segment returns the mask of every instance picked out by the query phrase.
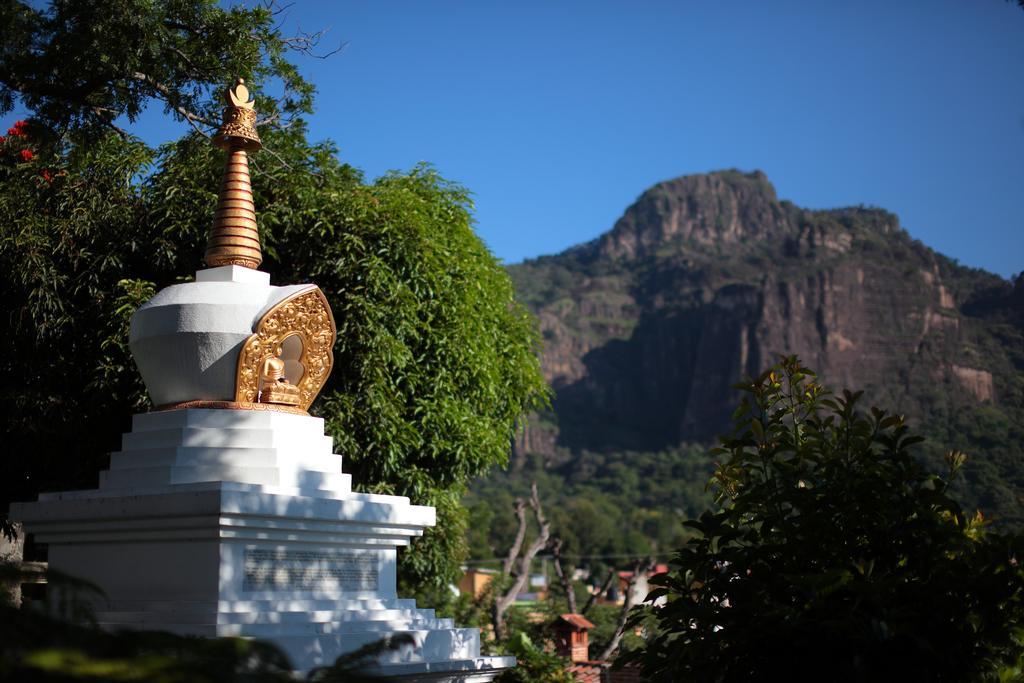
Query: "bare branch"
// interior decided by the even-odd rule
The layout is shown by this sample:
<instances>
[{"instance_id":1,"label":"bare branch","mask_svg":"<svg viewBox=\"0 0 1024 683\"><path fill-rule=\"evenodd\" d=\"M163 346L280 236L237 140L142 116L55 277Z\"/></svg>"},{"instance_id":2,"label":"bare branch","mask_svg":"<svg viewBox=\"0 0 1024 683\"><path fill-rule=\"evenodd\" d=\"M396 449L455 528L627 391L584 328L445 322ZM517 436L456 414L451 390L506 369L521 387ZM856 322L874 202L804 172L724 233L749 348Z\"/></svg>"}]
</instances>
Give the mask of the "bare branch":
<instances>
[{"instance_id":1,"label":"bare branch","mask_svg":"<svg viewBox=\"0 0 1024 683\"><path fill-rule=\"evenodd\" d=\"M512 545L509 549L502 567L503 574L507 576L511 575L516 559L520 553L527 529L527 521L525 513L526 505L522 499L517 499L515 503L515 514L518 520L518 527L516 535Z\"/></svg>"},{"instance_id":2,"label":"bare branch","mask_svg":"<svg viewBox=\"0 0 1024 683\"><path fill-rule=\"evenodd\" d=\"M307 52L308 55L318 59L326 59L342 51L347 47L348 43L347 41L342 41L338 43L337 47L330 51L319 55L312 52Z\"/></svg>"},{"instance_id":3,"label":"bare branch","mask_svg":"<svg viewBox=\"0 0 1024 683\"><path fill-rule=\"evenodd\" d=\"M279 112L275 112L275 113L271 115L264 118L258 119L254 124L257 128L276 123L281 117Z\"/></svg>"},{"instance_id":4,"label":"bare branch","mask_svg":"<svg viewBox=\"0 0 1024 683\"><path fill-rule=\"evenodd\" d=\"M195 121L190 118L186 117L186 120L193 129L198 133L204 137L210 139L210 134L205 130L198 125Z\"/></svg>"},{"instance_id":5,"label":"bare branch","mask_svg":"<svg viewBox=\"0 0 1024 683\"><path fill-rule=\"evenodd\" d=\"M349 44L345 41L339 42L338 46L334 49L324 54L317 54L313 52L331 28L327 27L312 33L303 31L298 26L296 35L289 37L279 39L288 49L293 50L318 59L326 59L343 50Z\"/></svg>"},{"instance_id":6,"label":"bare branch","mask_svg":"<svg viewBox=\"0 0 1024 683\"><path fill-rule=\"evenodd\" d=\"M638 560L634 563L632 575L628 584L613 636L599 657L599 661L608 661L619 646L625 631L626 625L630 610L634 607L637 602L635 594L635 586L642 580L646 581L655 566L655 558L649 558L645 560Z\"/></svg>"},{"instance_id":7,"label":"bare branch","mask_svg":"<svg viewBox=\"0 0 1024 683\"><path fill-rule=\"evenodd\" d=\"M577 606L575 592L571 580L564 572L561 561L561 550L563 542L561 538L554 538L551 544L555 572L566 595L569 613L577 613Z\"/></svg>"},{"instance_id":8,"label":"bare branch","mask_svg":"<svg viewBox=\"0 0 1024 683\"><path fill-rule=\"evenodd\" d=\"M616 575L616 571L613 567L609 571L602 585L598 591L590 595L580 614L585 616L601 596L606 594L610 587Z\"/></svg>"},{"instance_id":9,"label":"bare branch","mask_svg":"<svg viewBox=\"0 0 1024 683\"><path fill-rule=\"evenodd\" d=\"M272 148L263 146L259 155L253 155L248 159L253 168L259 171L262 169L260 160L264 153L265 153L275 161L278 167L283 168L292 173L304 173L319 178L324 178L325 174L323 172L316 170L314 165L308 163L301 165L293 165L289 162ZM271 165L266 168L273 168Z\"/></svg>"},{"instance_id":10,"label":"bare branch","mask_svg":"<svg viewBox=\"0 0 1024 683\"><path fill-rule=\"evenodd\" d=\"M272 15L276 16L288 10L294 6L294 2L283 4L273 1L264 3L265 8L271 11Z\"/></svg>"},{"instance_id":11,"label":"bare branch","mask_svg":"<svg viewBox=\"0 0 1024 683\"><path fill-rule=\"evenodd\" d=\"M116 112L108 108L94 106L89 109L97 119L104 125L112 129L123 139L128 139L129 135L127 131L113 123L113 116Z\"/></svg>"},{"instance_id":12,"label":"bare branch","mask_svg":"<svg viewBox=\"0 0 1024 683\"><path fill-rule=\"evenodd\" d=\"M550 535L550 524L545 518L538 494L535 482L531 489L530 506L533 510L538 527L538 534L518 560L518 572L514 581L505 593L496 596L492 616L496 639L501 639L505 636L504 614L525 586L528 579L530 566L539 551L547 546ZM510 553L505 563L505 576L509 574L524 540L517 532L517 538L513 547L518 551L514 554ZM516 513L520 520L520 529L525 536L525 504L519 498L516 503Z\"/></svg>"},{"instance_id":13,"label":"bare branch","mask_svg":"<svg viewBox=\"0 0 1024 683\"><path fill-rule=\"evenodd\" d=\"M262 147L261 152L268 154L276 160L285 168L293 172L297 170L292 166L282 157L272 149L267 147Z\"/></svg>"},{"instance_id":14,"label":"bare branch","mask_svg":"<svg viewBox=\"0 0 1024 683\"><path fill-rule=\"evenodd\" d=\"M532 483L530 505L534 512L539 531L538 535L520 559L519 564L519 578L528 575L530 564L537 554L548 545L548 540L550 536L550 524L545 518L538 495L536 483Z\"/></svg>"},{"instance_id":15,"label":"bare branch","mask_svg":"<svg viewBox=\"0 0 1024 683\"><path fill-rule=\"evenodd\" d=\"M172 45L166 45L167 49L177 55L192 71L193 76L200 78L208 78L213 74L210 70L199 67L180 49Z\"/></svg>"},{"instance_id":16,"label":"bare branch","mask_svg":"<svg viewBox=\"0 0 1024 683\"><path fill-rule=\"evenodd\" d=\"M297 124L301 119L294 115L292 115L282 122L283 117L280 111L257 120L254 125L258 128L272 125L276 130L286 130Z\"/></svg>"},{"instance_id":17,"label":"bare branch","mask_svg":"<svg viewBox=\"0 0 1024 683\"><path fill-rule=\"evenodd\" d=\"M163 95L163 99L176 111L190 123L197 122L212 127L216 125L208 119L190 111L179 105L172 103L173 95L169 87L146 74L141 72L133 72L131 76L134 80L146 83Z\"/></svg>"}]
</instances>

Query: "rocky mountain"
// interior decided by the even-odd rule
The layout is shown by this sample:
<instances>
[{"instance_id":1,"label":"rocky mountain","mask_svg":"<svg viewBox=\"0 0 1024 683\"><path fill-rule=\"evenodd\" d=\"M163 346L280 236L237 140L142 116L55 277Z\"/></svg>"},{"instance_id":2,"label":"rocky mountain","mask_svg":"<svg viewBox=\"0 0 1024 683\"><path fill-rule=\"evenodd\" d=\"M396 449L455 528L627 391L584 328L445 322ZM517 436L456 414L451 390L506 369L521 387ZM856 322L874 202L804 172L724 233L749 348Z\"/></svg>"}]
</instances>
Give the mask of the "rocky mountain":
<instances>
[{"instance_id":1,"label":"rocky mountain","mask_svg":"<svg viewBox=\"0 0 1024 683\"><path fill-rule=\"evenodd\" d=\"M689 444L706 444L727 430L737 397L731 386L745 374L757 374L782 354L798 354L831 388L865 388L866 403L902 412L929 438L925 456L960 448L972 457L961 491L964 501L1011 525L1024 519L1024 277L1013 283L993 274L960 265L910 237L894 214L872 207L809 211L779 198L763 172L725 171L668 180L645 191L605 235L561 253L509 266L521 300L539 317L544 339L543 366L554 391L553 411L533 419L517 443L513 475L530 467L566 484L566 492L591 477L616 478L597 471L614 461L622 472L636 454L678 453ZM646 500L621 505L669 505L669 501ZM707 476L700 467L687 476Z\"/></svg>"}]
</instances>

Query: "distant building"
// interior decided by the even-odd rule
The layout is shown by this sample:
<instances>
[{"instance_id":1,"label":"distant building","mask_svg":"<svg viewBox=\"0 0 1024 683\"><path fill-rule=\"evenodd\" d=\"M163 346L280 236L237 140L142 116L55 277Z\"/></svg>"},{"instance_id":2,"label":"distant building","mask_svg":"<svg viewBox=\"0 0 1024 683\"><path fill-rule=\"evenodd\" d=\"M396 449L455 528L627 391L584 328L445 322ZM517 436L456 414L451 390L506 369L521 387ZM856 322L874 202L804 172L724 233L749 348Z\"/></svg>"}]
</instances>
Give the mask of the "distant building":
<instances>
[{"instance_id":1,"label":"distant building","mask_svg":"<svg viewBox=\"0 0 1024 683\"><path fill-rule=\"evenodd\" d=\"M594 628L594 624L579 614L569 613L560 615L552 625L552 629L555 635L555 650L558 655L567 657L574 663L589 661L589 629Z\"/></svg>"},{"instance_id":2,"label":"distant building","mask_svg":"<svg viewBox=\"0 0 1024 683\"><path fill-rule=\"evenodd\" d=\"M577 683L640 683L639 669L631 666L618 670L612 670L610 662L590 660L589 647L589 629L594 628L594 624L581 615L569 613L560 615L551 626L555 636L555 652L571 661L565 670L571 674Z\"/></svg>"},{"instance_id":3,"label":"distant building","mask_svg":"<svg viewBox=\"0 0 1024 683\"><path fill-rule=\"evenodd\" d=\"M477 568L467 570L464 574L458 585L459 593L472 595L475 598L480 596L497 574L496 570L490 569Z\"/></svg>"},{"instance_id":4,"label":"distant building","mask_svg":"<svg viewBox=\"0 0 1024 683\"><path fill-rule=\"evenodd\" d=\"M647 595L650 591L649 578L666 573L670 570L667 564L657 564L648 576L642 574L637 579L633 587L632 604L638 604L644 601ZM624 601L631 582L633 578L633 572L629 571L620 571L618 574L618 585L619 589L617 602L620 604Z\"/></svg>"},{"instance_id":5,"label":"distant building","mask_svg":"<svg viewBox=\"0 0 1024 683\"><path fill-rule=\"evenodd\" d=\"M458 593L471 595L475 598L480 596L499 572L495 569L473 568L464 570L464 574L457 585ZM516 598L516 602L536 602L545 600L547 596L547 577L543 574L531 574L524 589Z\"/></svg>"},{"instance_id":6,"label":"distant building","mask_svg":"<svg viewBox=\"0 0 1024 683\"><path fill-rule=\"evenodd\" d=\"M541 602L547 598L547 577L543 574L530 574L528 580L526 590L522 591L516 597L516 602Z\"/></svg>"}]
</instances>

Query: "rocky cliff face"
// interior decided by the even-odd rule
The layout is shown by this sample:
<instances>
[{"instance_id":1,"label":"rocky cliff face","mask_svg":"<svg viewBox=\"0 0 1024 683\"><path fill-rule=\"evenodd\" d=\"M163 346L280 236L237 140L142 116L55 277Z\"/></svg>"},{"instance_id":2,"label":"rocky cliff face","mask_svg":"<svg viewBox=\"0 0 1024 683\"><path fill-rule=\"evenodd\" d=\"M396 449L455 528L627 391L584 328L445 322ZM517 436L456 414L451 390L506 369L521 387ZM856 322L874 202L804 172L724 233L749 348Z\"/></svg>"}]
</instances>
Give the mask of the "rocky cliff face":
<instances>
[{"instance_id":1,"label":"rocky cliff face","mask_svg":"<svg viewBox=\"0 0 1024 683\"><path fill-rule=\"evenodd\" d=\"M562 253L509 267L521 298L538 315L545 342L542 364L555 392L554 413L533 421L517 445L517 454L538 453L554 463L570 461L581 452L659 451L686 442L706 442L726 430L737 398L731 384L770 365L781 354L797 354L832 387L865 388L872 403L907 413L939 440L957 436L951 425L979 412L1019 435L1024 393L1024 359L1021 354L1022 289L994 275L962 267L909 237L893 214L877 209L804 210L778 198L764 174L730 171L672 179L645 191L606 235ZM1012 451L988 474L1008 481L1015 492L1024 468ZM949 447L980 447L969 440Z\"/></svg>"}]
</instances>

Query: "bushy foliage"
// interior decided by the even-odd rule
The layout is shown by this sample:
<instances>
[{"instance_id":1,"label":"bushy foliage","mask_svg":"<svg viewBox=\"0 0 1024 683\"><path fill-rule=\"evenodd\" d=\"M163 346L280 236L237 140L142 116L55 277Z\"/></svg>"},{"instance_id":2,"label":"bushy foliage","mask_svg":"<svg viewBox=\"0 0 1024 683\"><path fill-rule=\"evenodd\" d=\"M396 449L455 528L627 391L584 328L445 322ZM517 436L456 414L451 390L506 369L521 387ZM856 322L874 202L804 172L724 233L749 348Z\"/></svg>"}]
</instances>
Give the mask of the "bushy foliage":
<instances>
[{"instance_id":1,"label":"bushy foliage","mask_svg":"<svg viewBox=\"0 0 1024 683\"><path fill-rule=\"evenodd\" d=\"M9 454L0 461L0 506L5 514L8 502L28 499L41 490L89 487L105 460L105 452L116 448L118 432L128 430L128 415L142 405L141 384L127 354L127 320L137 303L153 292L152 285L129 279L143 273L150 282L152 269L146 262L149 243L138 187L130 181L153 157L142 144L110 138L91 148L73 146L61 154L40 144L31 127L13 128L0 146L0 288L4 293L1 318L10 344L0 363L13 388L2 426ZM18 150L33 151L33 159L24 162Z\"/></svg>"},{"instance_id":2,"label":"bushy foliage","mask_svg":"<svg viewBox=\"0 0 1024 683\"><path fill-rule=\"evenodd\" d=\"M737 386L745 395L734 416L735 431L713 453L721 460L713 478L718 506L686 524L699 533L677 553L670 573L653 581L661 585L648 599L666 598L664 605L646 607L637 616L653 616L658 626L636 658L643 663L645 676L654 681L699 680L967 680L1019 675L1024 621L1024 574L1019 564L1024 546L1020 537L987 534L980 519L968 517L950 495L950 483L965 462L962 452L948 453L945 475L930 474L913 453L920 438L910 434L902 418L875 409L863 414L858 408L859 392L833 396L814 381L813 373L792 356L758 377Z\"/></svg>"},{"instance_id":3,"label":"bushy foliage","mask_svg":"<svg viewBox=\"0 0 1024 683\"><path fill-rule=\"evenodd\" d=\"M340 162L332 144L310 144L301 119L286 127L263 126L264 151L252 157L253 183L267 270L276 284L315 282L327 294L338 324L334 372L312 411L322 417L357 486L364 490L410 496L414 503L438 506L438 526L402 556L401 575L407 587L442 596L465 551L465 512L459 501L469 479L505 462L518 417L543 403L546 390L535 353L537 336L532 318L514 301L512 285L499 264L473 232L469 193L425 166L366 182L358 171ZM147 408L147 399L126 345L131 313L156 290L187 277L200 265L224 158L203 135L192 133L157 150L113 131L97 132L94 119L52 109L31 80L5 85L38 114L0 143L0 317L9 327L12 345L0 362L12 389L2 428L9 456L0 461L0 509L45 490L91 487L134 412ZM76 21L32 18L34 51L65 50L65 58L101 62L103 46L80 38L117 22L154 54L145 55L179 76L174 98L156 98L214 111L202 93L230 82L222 70L204 70L176 40L138 28L155 22L178 36L195 33L215 37L244 19L251 33L239 36L229 66L257 80L290 83L297 77L281 56L287 43L270 29L270 16L262 9L243 17L205 0L121 4L100 17L79 2L58 3L49 13L78 12ZM109 105L129 113L152 93L128 90L134 99L123 103L119 82L131 69L114 40L107 47L112 70L103 74ZM288 99L257 101L271 113L295 113L309 102ZM11 64L25 47L12 41L0 56L0 66ZM47 32L61 31L67 40L55 40Z\"/></svg>"},{"instance_id":4,"label":"bushy foliage","mask_svg":"<svg viewBox=\"0 0 1024 683\"><path fill-rule=\"evenodd\" d=\"M503 673L498 679L499 683L573 683L575 679L567 670L567 663L565 659L544 649L528 636L525 630L514 630L507 641L505 651L517 658L517 666Z\"/></svg>"},{"instance_id":5,"label":"bushy foliage","mask_svg":"<svg viewBox=\"0 0 1024 683\"><path fill-rule=\"evenodd\" d=\"M459 625L480 628L482 632L482 651L488 655L515 656L517 660L517 667L505 671L496 680L503 683L572 683L573 677L567 672L568 660L554 653L550 645L553 635L549 627L558 615L565 612L564 604L557 604L551 601L513 605L506 614L506 637L499 639L494 638L493 617L493 604L497 591L506 591L511 583L510 577L497 575L478 596L460 595L453 605L455 620Z\"/></svg>"},{"instance_id":6,"label":"bushy foliage","mask_svg":"<svg viewBox=\"0 0 1024 683\"><path fill-rule=\"evenodd\" d=\"M687 443L676 449L653 453L637 452L613 453L582 452L557 464L550 464L543 456L527 456L506 471L494 471L486 477L473 483L466 499L474 519L469 535L472 556L478 560L499 556L511 543L516 531L514 518L507 514L516 496L527 496L532 483L536 482L555 536L563 540L563 551L572 565L593 570L599 583L606 567L633 557L658 556L667 559L669 552L685 540L686 532L679 523L704 509L712 500L703 487L714 468L705 448Z\"/></svg>"},{"instance_id":7,"label":"bushy foliage","mask_svg":"<svg viewBox=\"0 0 1024 683\"><path fill-rule=\"evenodd\" d=\"M123 118L132 123L151 102L161 103L168 114L198 125L217 121L222 100L216 92L239 76L258 83L273 82L281 92L277 98L260 97L262 115L287 120L311 111L314 89L286 58L288 50L311 48L316 38L308 35L289 37L281 35L271 4L225 7L213 0L106 0L100 4L89 0L62 0L45 4L10 0L0 3L0 24L5 28L0 41L0 114L6 114L20 100L47 132L59 135L71 130L94 138L121 126Z\"/></svg>"}]
</instances>

